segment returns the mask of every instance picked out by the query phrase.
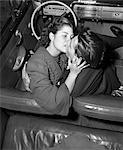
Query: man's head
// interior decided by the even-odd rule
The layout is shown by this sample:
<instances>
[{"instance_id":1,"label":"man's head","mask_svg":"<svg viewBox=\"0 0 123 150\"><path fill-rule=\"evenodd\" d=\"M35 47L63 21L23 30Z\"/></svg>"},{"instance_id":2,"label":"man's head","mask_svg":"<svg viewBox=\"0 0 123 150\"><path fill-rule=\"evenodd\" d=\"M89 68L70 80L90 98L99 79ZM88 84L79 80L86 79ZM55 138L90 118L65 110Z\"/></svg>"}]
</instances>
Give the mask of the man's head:
<instances>
[{"instance_id":1,"label":"man's head","mask_svg":"<svg viewBox=\"0 0 123 150\"><path fill-rule=\"evenodd\" d=\"M93 32L87 29L88 30L85 30L81 31L78 35L78 43L76 47L76 52L78 56L83 58L84 61L85 59L87 63L90 64L90 67L95 68L99 67L101 64L103 60L105 51L106 49L104 42L96 35L97 34Z\"/></svg>"}]
</instances>

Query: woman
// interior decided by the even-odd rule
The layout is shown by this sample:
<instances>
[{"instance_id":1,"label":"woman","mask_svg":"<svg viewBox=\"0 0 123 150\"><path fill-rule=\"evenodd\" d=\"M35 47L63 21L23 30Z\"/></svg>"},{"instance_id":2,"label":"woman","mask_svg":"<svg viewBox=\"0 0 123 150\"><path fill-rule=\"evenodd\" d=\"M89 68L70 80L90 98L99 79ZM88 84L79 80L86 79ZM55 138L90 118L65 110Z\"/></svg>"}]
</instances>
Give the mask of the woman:
<instances>
[{"instance_id":1,"label":"woman","mask_svg":"<svg viewBox=\"0 0 123 150\"><path fill-rule=\"evenodd\" d=\"M45 42L45 46L43 47L40 46L33 56L30 58L27 64L26 70L28 75L30 79L29 83L30 82L28 90L30 90L31 91L34 98L37 102L44 110L50 114L52 114L67 115L71 106L72 102L72 98L71 98L70 94L74 86L75 81L78 75L82 69L86 67L86 63L85 61L81 64L80 65L81 59L73 56L74 52L74 49L70 48L70 43L72 46L71 40L73 37L73 28L72 24L66 19L67 18L61 17L62 18L56 17L51 24L47 27L48 38ZM64 54L69 55L69 56L68 67L70 71L69 71L68 75L62 84L60 81L67 65L67 58ZM70 55L69 51L71 51L71 55Z\"/></svg>"}]
</instances>

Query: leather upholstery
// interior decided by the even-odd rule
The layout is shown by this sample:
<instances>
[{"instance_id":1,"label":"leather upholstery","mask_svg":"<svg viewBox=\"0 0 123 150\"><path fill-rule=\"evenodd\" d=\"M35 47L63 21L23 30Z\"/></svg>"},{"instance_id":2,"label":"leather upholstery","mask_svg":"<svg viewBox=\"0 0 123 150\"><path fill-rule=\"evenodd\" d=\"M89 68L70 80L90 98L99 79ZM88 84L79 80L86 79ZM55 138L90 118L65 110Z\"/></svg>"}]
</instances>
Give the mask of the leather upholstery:
<instances>
[{"instance_id":1,"label":"leather upholstery","mask_svg":"<svg viewBox=\"0 0 123 150\"><path fill-rule=\"evenodd\" d=\"M74 99L73 103L73 107L76 112L71 114L67 117L66 118L58 116L56 119L61 122L65 122L76 125L84 126L102 129L106 129L114 131L118 131L123 132L123 108L122 110L123 105L123 101L121 97L114 97L106 95L100 95L96 96L87 96L79 98ZM25 113L35 114L43 116L54 119L56 117L52 116L51 116L38 105L36 101L32 98L30 93L14 89L7 89L2 88L0 94L0 107L3 108L14 111L17 111Z\"/></svg>"},{"instance_id":2,"label":"leather upholstery","mask_svg":"<svg viewBox=\"0 0 123 150\"><path fill-rule=\"evenodd\" d=\"M92 129L76 126L75 126L68 124L56 122L49 119L45 119L41 117L39 117L28 115L26 116L21 114L17 114L12 116L11 116L8 122L7 126L2 150L47 150L54 149L55 147L59 149L62 148L62 150L65 150L66 146L68 146L72 148L72 144L74 144L73 147L77 150L83 148L87 150L116 150L123 150L123 133L117 132L113 132L105 130ZM77 145L75 147L75 141Z\"/></svg>"},{"instance_id":3,"label":"leather upholstery","mask_svg":"<svg viewBox=\"0 0 123 150\"><path fill-rule=\"evenodd\" d=\"M74 108L79 114L84 115L95 118L101 119L114 121L123 122L123 97L115 97L108 95L99 95L95 96L85 96L81 98L80 96L80 98L76 98L73 102L73 106Z\"/></svg>"},{"instance_id":4,"label":"leather upholstery","mask_svg":"<svg viewBox=\"0 0 123 150\"><path fill-rule=\"evenodd\" d=\"M0 107L5 108L10 110L14 110L23 112L27 112L39 114L47 114L47 112L43 111L45 110L41 108L34 99L32 99L31 93L24 91L23 91L16 89L10 88L12 89L2 88L0 90L1 91L0 94Z\"/></svg>"},{"instance_id":5,"label":"leather upholstery","mask_svg":"<svg viewBox=\"0 0 123 150\"><path fill-rule=\"evenodd\" d=\"M100 95L96 96L84 96L73 100L73 106L76 112L81 115L87 115L87 116L101 119L114 121L123 122L123 97L115 97L108 95ZM0 107L5 108L10 110L14 110L24 112L28 112L36 114L48 114L38 103L32 98L30 93L28 92L18 90L14 89L7 89L2 88L1 90L0 88L1 93L0 94Z\"/></svg>"}]
</instances>

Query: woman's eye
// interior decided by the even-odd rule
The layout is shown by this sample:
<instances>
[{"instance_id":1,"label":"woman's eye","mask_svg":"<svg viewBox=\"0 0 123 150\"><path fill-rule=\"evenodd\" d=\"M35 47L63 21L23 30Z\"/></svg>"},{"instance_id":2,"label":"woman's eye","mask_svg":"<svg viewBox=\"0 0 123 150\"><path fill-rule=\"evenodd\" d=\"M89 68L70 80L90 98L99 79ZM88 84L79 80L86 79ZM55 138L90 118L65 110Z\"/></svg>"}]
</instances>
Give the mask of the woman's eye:
<instances>
[{"instance_id":1,"label":"woman's eye","mask_svg":"<svg viewBox=\"0 0 123 150\"><path fill-rule=\"evenodd\" d=\"M67 38L67 35L63 35L64 38Z\"/></svg>"}]
</instances>

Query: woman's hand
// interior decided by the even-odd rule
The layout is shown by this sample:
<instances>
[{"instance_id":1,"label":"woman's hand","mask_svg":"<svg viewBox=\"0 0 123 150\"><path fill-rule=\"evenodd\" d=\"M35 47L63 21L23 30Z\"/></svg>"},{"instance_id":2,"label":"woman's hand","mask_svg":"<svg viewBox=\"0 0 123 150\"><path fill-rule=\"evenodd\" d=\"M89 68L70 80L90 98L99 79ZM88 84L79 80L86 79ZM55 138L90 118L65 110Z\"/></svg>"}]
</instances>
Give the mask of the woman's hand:
<instances>
[{"instance_id":1,"label":"woman's hand","mask_svg":"<svg viewBox=\"0 0 123 150\"><path fill-rule=\"evenodd\" d=\"M66 54L69 59L70 57L71 61L75 55L75 48L78 43L78 36L74 36L76 37L72 38L67 52Z\"/></svg>"},{"instance_id":2,"label":"woman's hand","mask_svg":"<svg viewBox=\"0 0 123 150\"><path fill-rule=\"evenodd\" d=\"M85 61L81 63L82 58L78 58L78 57L74 55L73 59L72 60L69 56L68 62L68 66L67 69L70 69L70 72L65 82L65 83L68 88L70 93L71 93L75 83L75 81L78 75L81 71L83 69L89 66L90 65L85 62L87 61Z\"/></svg>"},{"instance_id":3,"label":"woman's hand","mask_svg":"<svg viewBox=\"0 0 123 150\"><path fill-rule=\"evenodd\" d=\"M81 72L81 70L89 66L89 63L88 65L86 61L85 61L81 63L82 59L81 56L79 59L78 57L74 55L73 59L71 60L70 56L68 60L68 65L67 69L70 69L70 73L76 76Z\"/></svg>"},{"instance_id":4,"label":"woman's hand","mask_svg":"<svg viewBox=\"0 0 123 150\"><path fill-rule=\"evenodd\" d=\"M76 75L79 75L77 74L81 72L80 71L84 68L88 67L90 65L86 63L86 62L85 60L82 64L81 62L82 60L81 56L79 59L75 53L75 47L77 46L78 42L78 36L76 36L73 38L72 39L69 46L68 50L66 54L68 58L68 65L67 69L70 69L70 72Z\"/></svg>"}]
</instances>

